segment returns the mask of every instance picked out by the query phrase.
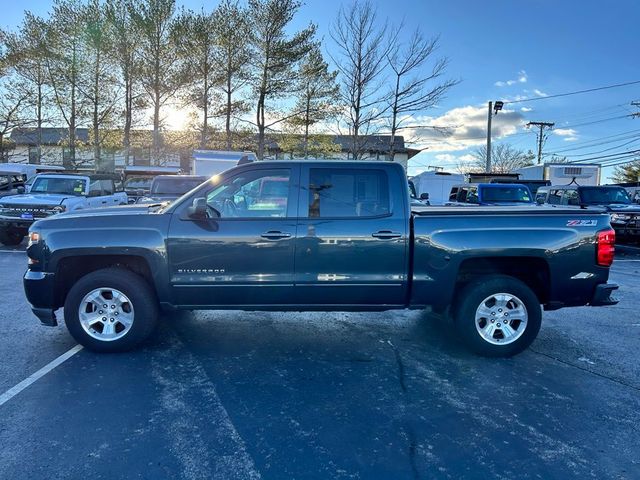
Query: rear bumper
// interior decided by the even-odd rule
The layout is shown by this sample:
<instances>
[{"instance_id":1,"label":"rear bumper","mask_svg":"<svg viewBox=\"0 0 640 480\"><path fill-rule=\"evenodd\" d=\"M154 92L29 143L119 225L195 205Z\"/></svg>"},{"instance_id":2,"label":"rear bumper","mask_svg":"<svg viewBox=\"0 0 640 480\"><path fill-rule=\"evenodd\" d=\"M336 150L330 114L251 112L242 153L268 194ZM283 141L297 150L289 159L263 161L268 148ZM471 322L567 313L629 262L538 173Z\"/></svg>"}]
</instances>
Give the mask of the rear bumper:
<instances>
[{"instance_id":1,"label":"rear bumper","mask_svg":"<svg viewBox=\"0 0 640 480\"><path fill-rule=\"evenodd\" d=\"M600 284L595 287L595 289L591 300L588 305L595 306L601 306L614 305L618 303L618 300L612 297L612 293L619 288L617 284Z\"/></svg>"},{"instance_id":2,"label":"rear bumper","mask_svg":"<svg viewBox=\"0 0 640 480\"><path fill-rule=\"evenodd\" d=\"M27 270L23 279L23 283L26 297L32 308L33 313L38 317L43 324L54 327L57 323L54 313L55 307L54 297L55 287L55 274L50 273Z\"/></svg>"}]
</instances>

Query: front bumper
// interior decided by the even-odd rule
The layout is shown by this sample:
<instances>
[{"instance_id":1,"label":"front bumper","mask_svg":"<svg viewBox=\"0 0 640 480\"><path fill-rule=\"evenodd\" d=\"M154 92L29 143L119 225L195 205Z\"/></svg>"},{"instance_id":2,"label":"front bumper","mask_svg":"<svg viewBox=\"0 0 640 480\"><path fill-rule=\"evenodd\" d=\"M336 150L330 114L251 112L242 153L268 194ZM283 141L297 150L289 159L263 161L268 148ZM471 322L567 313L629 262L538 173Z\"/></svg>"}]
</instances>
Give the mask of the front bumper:
<instances>
[{"instance_id":1,"label":"front bumper","mask_svg":"<svg viewBox=\"0 0 640 480\"><path fill-rule=\"evenodd\" d=\"M617 284L598 284L595 288L591 301L589 303L590 306L601 306L614 305L618 303L618 300L612 297L612 293L619 288Z\"/></svg>"},{"instance_id":2,"label":"front bumper","mask_svg":"<svg viewBox=\"0 0 640 480\"><path fill-rule=\"evenodd\" d=\"M23 283L26 297L32 308L33 313L37 316L44 325L53 326L57 326L57 321L54 312L55 308L55 274L50 273L27 270L23 279Z\"/></svg>"},{"instance_id":3,"label":"front bumper","mask_svg":"<svg viewBox=\"0 0 640 480\"><path fill-rule=\"evenodd\" d=\"M25 219L14 217L0 216L0 227L5 228L17 229L24 230L28 230L30 227L37 219Z\"/></svg>"}]
</instances>

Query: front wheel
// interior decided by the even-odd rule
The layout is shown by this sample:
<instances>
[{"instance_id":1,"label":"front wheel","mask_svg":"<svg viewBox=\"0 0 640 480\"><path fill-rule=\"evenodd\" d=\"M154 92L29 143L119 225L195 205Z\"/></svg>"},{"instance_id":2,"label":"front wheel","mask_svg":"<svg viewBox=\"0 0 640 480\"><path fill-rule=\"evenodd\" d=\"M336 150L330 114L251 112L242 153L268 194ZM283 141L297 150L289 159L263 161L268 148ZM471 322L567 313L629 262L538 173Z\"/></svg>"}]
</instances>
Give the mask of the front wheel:
<instances>
[{"instance_id":1,"label":"front wheel","mask_svg":"<svg viewBox=\"0 0 640 480\"><path fill-rule=\"evenodd\" d=\"M149 337L156 327L158 316L158 306L155 294L149 285L143 278L128 270L121 268L108 268L87 274L75 283L67 295L64 306L64 316L66 325L71 335L83 346L96 352L113 352L130 350Z\"/></svg>"},{"instance_id":2,"label":"front wheel","mask_svg":"<svg viewBox=\"0 0 640 480\"><path fill-rule=\"evenodd\" d=\"M0 243L8 246L12 246L19 245L22 241L24 237L23 233L17 230L9 229L8 228L0 230Z\"/></svg>"},{"instance_id":3,"label":"front wheel","mask_svg":"<svg viewBox=\"0 0 640 480\"><path fill-rule=\"evenodd\" d=\"M538 333L541 325L541 305L535 293L524 283L516 278L505 276L480 278L466 286L457 297L458 302L454 307L454 320L458 331L463 340L471 350L483 356L496 357L508 357L519 353L531 345Z\"/></svg>"}]
</instances>

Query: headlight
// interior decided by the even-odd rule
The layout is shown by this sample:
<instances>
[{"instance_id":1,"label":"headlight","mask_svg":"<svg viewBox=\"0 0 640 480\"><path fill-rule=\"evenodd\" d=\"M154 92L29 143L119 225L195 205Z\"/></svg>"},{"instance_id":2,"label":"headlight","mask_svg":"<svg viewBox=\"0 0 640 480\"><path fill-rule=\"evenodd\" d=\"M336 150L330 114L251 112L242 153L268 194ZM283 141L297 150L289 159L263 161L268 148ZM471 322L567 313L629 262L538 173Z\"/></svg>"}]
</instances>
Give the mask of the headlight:
<instances>
[{"instance_id":1,"label":"headlight","mask_svg":"<svg viewBox=\"0 0 640 480\"><path fill-rule=\"evenodd\" d=\"M66 206L62 205L60 205L53 207L52 210L54 214L61 213L66 211Z\"/></svg>"},{"instance_id":2,"label":"headlight","mask_svg":"<svg viewBox=\"0 0 640 480\"><path fill-rule=\"evenodd\" d=\"M40 239L40 234L37 232L30 232L28 238L28 246L30 246L39 243Z\"/></svg>"},{"instance_id":3,"label":"headlight","mask_svg":"<svg viewBox=\"0 0 640 480\"><path fill-rule=\"evenodd\" d=\"M616 222L618 222L627 221L631 219L631 215L627 214L621 214L613 213L615 214L611 214L611 221Z\"/></svg>"}]
</instances>

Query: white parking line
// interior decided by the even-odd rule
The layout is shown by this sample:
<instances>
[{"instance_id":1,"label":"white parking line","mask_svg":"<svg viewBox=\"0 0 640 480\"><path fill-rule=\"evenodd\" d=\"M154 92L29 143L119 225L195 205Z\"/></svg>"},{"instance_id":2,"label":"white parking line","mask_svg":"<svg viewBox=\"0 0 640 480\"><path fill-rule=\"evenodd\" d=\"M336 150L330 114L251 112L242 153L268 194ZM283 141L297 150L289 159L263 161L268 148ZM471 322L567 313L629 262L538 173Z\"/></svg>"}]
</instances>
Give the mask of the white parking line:
<instances>
[{"instance_id":1,"label":"white parking line","mask_svg":"<svg viewBox=\"0 0 640 480\"><path fill-rule=\"evenodd\" d=\"M71 349L37 371L27 378L5 392L0 397L0 406L2 405L42 377L70 358L84 348L80 345L76 345Z\"/></svg>"},{"instance_id":2,"label":"white parking line","mask_svg":"<svg viewBox=\"0 0 640 480\"><path fill-rule=\"evenodd\" d=\"M26 254L26 251L22 250L0 250L0 253L19 253Z\"/></svg>"}]
</instances>

